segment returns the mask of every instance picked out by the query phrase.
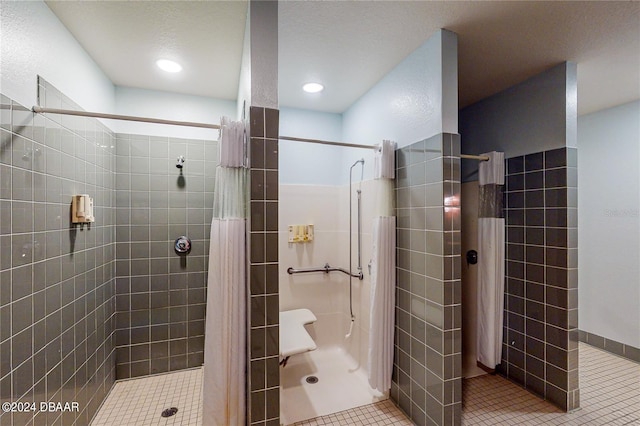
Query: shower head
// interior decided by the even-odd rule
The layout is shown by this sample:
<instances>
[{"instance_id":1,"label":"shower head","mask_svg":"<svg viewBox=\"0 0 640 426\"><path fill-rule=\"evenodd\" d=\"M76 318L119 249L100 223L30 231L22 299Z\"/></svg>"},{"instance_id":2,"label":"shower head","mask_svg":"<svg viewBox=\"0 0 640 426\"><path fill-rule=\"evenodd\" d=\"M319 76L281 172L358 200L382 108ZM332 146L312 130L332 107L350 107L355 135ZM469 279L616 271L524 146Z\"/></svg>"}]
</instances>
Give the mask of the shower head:
<instances>
[{"instance_id":1,"label":"shower head","mask_svg":"<svg viewBox=\"0 0 640 426\"><path fill-rule=\"evenodd\" d=\"M177 159L176 166L177 168L182 169L184 164L185 160L184 156L179 156Z\"/></svg>"},{"instance_id":2,"label":"shower head","mask_svg":"<svg viewBox=\"0 0 640 426\"><path fill-rule=\"evenodd\" d=\"M364 158L362 158L353 163L353 164L350 168L350 187L351 185L351 181L353 169L356 165L361 164L362 164L361 175L361 182L363 177L364 171L364 162L365 164Z\"/></svg>"},{"instance_id":3,"label":"shower head","mask_svg":"<svg viewBox=\"0 0 640 426\"><path fill-rule=\"evenodd\" d=\"M352 168L356 166L357 164L362 163L364 166L364 158L362 158L358 160L350 167Z\"/></svg>"}]
</instances>

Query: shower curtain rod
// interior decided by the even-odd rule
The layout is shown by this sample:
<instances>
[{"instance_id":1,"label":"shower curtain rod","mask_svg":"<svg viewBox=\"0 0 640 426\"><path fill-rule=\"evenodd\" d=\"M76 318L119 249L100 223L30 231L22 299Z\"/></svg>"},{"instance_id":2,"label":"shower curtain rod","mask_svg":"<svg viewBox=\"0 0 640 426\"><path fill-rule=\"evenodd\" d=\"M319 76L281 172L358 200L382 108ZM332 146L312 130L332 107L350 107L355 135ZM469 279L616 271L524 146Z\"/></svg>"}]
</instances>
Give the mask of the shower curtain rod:
<instances>
[{"instance_id":1,"label":"shower curtain rod","mask_svg":"<svg viewBox=\"0 0 640 426\"><path fill-rule=\"evenodd\" d=\"M117 120L132 121L160 124L194 127L214 129L220 129L220 125L213 124L193 122L169 120L143 117L121 115L92 112L50 108L46 108L39 106L33 106L32 111L36 113L48 113L98 118L111 119Z\"/></svg>"},{"instance_id":2,"label":"shower curtain rod","mask_svg":"<svg viewBox=\"0 0 640 426\"><path fill-rule=\"evenodd\" d=\"M487 156L481 155L476 155L460 154L460 158L465 159L470 159L480 161L488 161L491 159Z\"/></svg>"},{"instance_id":3,"label":"shower curtain rod","mask_svg":"<svg viewBox=\"0 0 640 426\"><path fill-rule=\"evenodd\" d=\"M171 120L132 116L83 111L61 109L49 108L38 106L33 106L32 111L36 113L47 113L88 117L129 121L133 121L150 123L214 129L219 130L221 125L203 123ZM293 137L289 136L279 136L279 140L284 140L313 143L336 146L369 149L376 149L377 145L367 145L314 139ZM483 156L460 154L460 158L482 161L489 161L489 156Z\"/></svg>"},{"instance_id":4,"label":"shower curtain rod","mask_svg":"<svg viewBox=\"0 0 640 426\"><path fill-rule=\"evenodd\" d=\"M374 145L366 145L350 143L323 140L315 139L302 138L287 136L279 136L279 140L287 140L292 141L314 143L328 145L346 147L360 148L369 149L375 149L378 147Z\"/></svg>"},{"instance_id":5,"label":"shower curtain rod","mask_svg":"<svg viewBox=\"0 0 640 426\"><path fill-rule=\"evenodd\" d=\"M379 147L376 145L366 145L332 141L313 139L302 138L287 136L279 136L279 139L284 140L303 142L314 143L336 146L359 148L370 149L376 149ZM461 154L459 158L468 159L483 161L489 161L489 157L482 155L473 155Z\"/></svg>"}]
</instances>

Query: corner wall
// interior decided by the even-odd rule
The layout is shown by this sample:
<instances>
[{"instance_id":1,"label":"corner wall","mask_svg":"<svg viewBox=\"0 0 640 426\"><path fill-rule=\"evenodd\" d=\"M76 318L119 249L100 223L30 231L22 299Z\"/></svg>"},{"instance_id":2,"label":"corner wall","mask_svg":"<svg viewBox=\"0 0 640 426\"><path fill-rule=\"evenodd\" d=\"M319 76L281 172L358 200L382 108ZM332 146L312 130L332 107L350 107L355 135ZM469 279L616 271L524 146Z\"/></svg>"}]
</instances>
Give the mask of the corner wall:
<instances>
[{"instance_id":1,"label":"corner wall","mask_svg":"<svg viewBox=\"0 0 640 426\"><path fill-rule=\"evenodd\" d=\"M247 306L247 404L246 423L251 425L275 426L280 425L279 324L278 247L278 138L279 134L278 85L278 2L251 0L249 5L250 39L248 44L250 48L251 100L248 117L250 138L248 147L249 165L249 209L247 258L249 265L247 284L248 295Z\"/></svg>"},{"instance_id":2,"label":"corner wall","mask_svg":"<svg viewBox=\"0 0 640 426\"><path fill-rule=\"evenodd\" d=\"M370 145L376 144L385 139L394 140L400 148L441 133L458 133L457 43L457 34L446 30L438 30L421 46L413 52L348 109L343 114L342 141ZM355 148L345 149L340 167L341 173L341 182L348 182L348 171L353 161L365 157L365 170L364 179L373 179L373 152Z\"/></svg>"},{"instance_id":3,"label":"corner wall","mask_svg":"<svg viewBox=\"0 0 640 426\"><path fill-rule=\"evenodd\" d=\"M416 424L459 425L461 421L462 397L461 364L461 334L460 227L460 148L458 135L441 134L396 150L396 177L395 186L397 226L397 261L395 351L391 396Z\"/></svg>"},{"instance_id":4,"label":"corner wall","mask_svg":"<svg viewBox=\"0 0 640 426\"><path fill-rule=\"evenodd\" d=\"M2 95L0 105L1 122L0 137L0 397L3 402L79 402L78 411L54 412L0 413L0 424L88 424L113 385L115 376L114 327L114 230L115 216L112 192L115 183L113 147L115 143L115 135L95 119L63 116L34 114L26 107ZM86 193L93 197L96 221L90 225L71 225L70 220L71 195ZM40 96L45 106L57 108L62 104L74 109L81 108L45 81L40 79Z\"/></svg>"},{"instance_id":5,"label":"corner wall","mask_svg":"<svg viewBox=\"0 0 640 426\"><path fill-rule=\"evenodd\" d=\"M409 145L414 142L441 133L458 133L457 76L457 34L446 30L438 30L421 46L413 52L343 113L343 140L353 143L372 144L388 139L396 141L399 148Z\"/></svg>"},{"instance_id":6,"label":"corner wall","mask_svg":"<svg viewBox=\"0 0 640 426\"><path fill-rule=\"evenodd\" d=\"M249 154L250 167L249 190L250 201L249 212L249 242L248 253L249 265L247 310L249 329L247 333L249 346L248 355L248 370L247 424L265 426L280 425L280 387L279 342L278 223L279 188L278 183L278 144L279 110L252 106L250 110L251 134Z\"/></svg>"},{"instance_id":7,"label":"corner wall","mask_svg":"<svg viewBox=\"0 0 640 426\"><path fill-rule=\"evenodd\" d=\"M460 111L460 123L463 153L478 154L494 150L505 152L507 168L505 213L506 231L506 268L503 352L499 371L536 393L566 410L579 408L577 349L578 334L577 257L577 202L576 97L577 85L576 64L564 63ZM477 161L462 161L462 181L477 179Z\"/></svg>"},{"instance_id":8,"label":"corner wall","mask_svg":"<svg viewBox=\"0 0 640 426\"><path fill-rule=\"evenodd\" d=\"M372 145L388 138L398 143L397 158L396 197L398 234L395 357L391 396L416 424L455 425L461 422L460 292L453 289L460 287L459 220L459 205L445 207L444 196L459 200L460 185L459 172L459 141L458 136L457 35L447 30L439 30L413 52L343 114L342 141ZM342 182L348 182L348 171L353 161L365 157L364 180L371 179L373 175L373 150L346 149L342 158ZM452 247L454 235L457 231L457 248ZM428 215L427 202L435 217ZM413 216L413 223L409 222L408 214Z\"/></svg>"}]
</instances>

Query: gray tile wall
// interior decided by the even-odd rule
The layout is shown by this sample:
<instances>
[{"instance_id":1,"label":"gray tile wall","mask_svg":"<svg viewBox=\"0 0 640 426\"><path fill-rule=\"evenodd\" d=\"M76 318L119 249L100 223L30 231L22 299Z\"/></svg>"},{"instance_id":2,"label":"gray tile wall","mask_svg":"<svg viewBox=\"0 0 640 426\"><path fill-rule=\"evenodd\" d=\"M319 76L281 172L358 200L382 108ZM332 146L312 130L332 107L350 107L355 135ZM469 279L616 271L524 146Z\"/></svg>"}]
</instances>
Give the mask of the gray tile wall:
<instances>
[{"instance_id":1,"label":"gray tile wall","mask_svg":"<svg viewBox=\"0 0 640 426\"><path fill-rule=\"evenodd\" d=\"M579 408L578 362L577 193L577 150L573 148L562 148L508 159L505 191L506 245L505 324L501 372L533 392L544 397L566 410Z\"/></svg>"},{"instance_id":2,"label":"gray tile wall","mask_svg":"<svg viewBox=\"0 0 640 426\"><path fill-rule=\"evenodd\" d=\"M116 190L115 194L116 242L117 378L121 379L171 371L203 365L205 307L210 225L212 216L214 179L218 153L216 141L116 134ZM186 256L178 256L174 250L174 240L183 234L192 240L192 251ZM186 160L182 169L175 167L178 156L184 156Z\"/></svg>"},{"instance_id":3,"label":"gray tile wall","mask_svg":"<svg viewBox=\"0 0 640 426\"><path fill-rule=\"evenodd\" d=\"M461 423L461 293L460 270L460 136L451 134L440 134L396 151L397 276L395 351L391 396L417 425L455 425Z\"/></svg>"},{"instance_id":4,"label":"gray tile wall","mask_svg":"<svg viewBox=\"0 0 640 426\"><path fill-rule=\"evenodd\" d=\"M275 426L280 425L279 376L279 305L278 264L278 149L279 113L277 109L250 107L250 145L249 149L250 167L250 200L249 223L250 232L249 251L249 300L248 311L250 328L248 334L249 345L248 364L248 405L247 423L252 425Z\"/></svg>"},{"instance_id":5,"label":"gray tile wall","mask_svg":"<svg viewBox=\"0 0 640 426\"><path fill-rule=\"evenodd\" d=\"M114 232L115 214L113 210L112 190L114 186L113 161L114 134L95 119L53 115L35 115L27 108L0 94L0 401L47 402L79 402L79 412L0 413L0 424L69 425L87 425L115 381L114 326ZM96 222L89 226L71 225L70 220L70 205L72 194L90 194L94 198ZM54 108L81 109L42 78L38 82L40 105Z\"/></svg>"},{"instance_id":6,"label":"gray tile wall","mask_svg":"<svg viewBox=\"0 0 640 426\"><path fill-rule=\"evenodd\" d=\"M579 340L583 342L619 356L623 357L636 362L640 363L640 348L629 345L606 338L592 333L581 330L579 330Z\"/></svg>"}]
</instances>

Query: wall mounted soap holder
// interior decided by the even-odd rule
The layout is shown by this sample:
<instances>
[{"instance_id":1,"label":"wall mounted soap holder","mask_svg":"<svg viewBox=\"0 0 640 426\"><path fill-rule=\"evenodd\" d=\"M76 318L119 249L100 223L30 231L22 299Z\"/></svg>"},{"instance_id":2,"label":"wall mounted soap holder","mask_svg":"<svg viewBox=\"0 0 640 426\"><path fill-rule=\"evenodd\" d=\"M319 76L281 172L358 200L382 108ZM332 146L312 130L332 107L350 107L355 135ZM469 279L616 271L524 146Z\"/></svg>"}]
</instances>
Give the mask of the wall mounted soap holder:
<instances>
[{"instance_id":1,"label":"wall mounted soap holder","mask_svg":"<svg viewBox=\"0 0 640 426\"><path fill-rule=\"evenodd\" d=\"M313 241L314 235L314 225L310 224L306 225L288 225L288 243L303 243Z\"/></svg>"},{"instance_id":2,"label":"wall mounted soap holder","mask_svg":"<svg viewBox=\"0 0 640 426\"><path fill-rule=\"evenodd\" d=\"M94 205L93 198L85 194L80 195L74 195L72 198L71 214L72 216L72 223L90 223L95 222L94 211Z\"/></svg>"}]
</instances>

